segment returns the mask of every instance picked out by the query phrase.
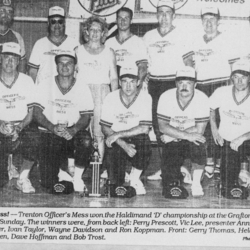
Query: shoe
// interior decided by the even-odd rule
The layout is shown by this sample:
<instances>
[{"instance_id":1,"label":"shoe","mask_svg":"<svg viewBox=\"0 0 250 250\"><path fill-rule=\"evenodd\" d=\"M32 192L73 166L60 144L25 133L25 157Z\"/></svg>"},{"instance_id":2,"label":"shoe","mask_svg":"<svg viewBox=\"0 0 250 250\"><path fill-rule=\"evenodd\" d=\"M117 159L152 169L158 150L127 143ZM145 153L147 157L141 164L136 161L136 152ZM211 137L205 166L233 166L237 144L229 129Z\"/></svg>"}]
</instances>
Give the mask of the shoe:
<instances>
[{"instance_id":1,"label":"shoe","mask_svg":"<svg viewBox=\"0 0 250 250\"><path fill-rule=\"evenodd\" d=\"M136 195L145 195L146 193L145 187L144 186L142 182L140 181L142 180L137 179L139 180L133 181L130 182L130 186L132 186L136 191Z\"/></svg>"},{"instance_id":2,"label":"shoe","mask_svg":"<svg viewBox=\"0 0 250 250\"><path fill-rule=\"evenodd\" d=\"M180 185L179 186L177 182L172 184L171 184L166 187L163 191L163 195L165 198L172 199L185 199L189 196L187 191L184 187Z\"/></svg>"},{"instance_id":3,"label":"shoe","mask_svg":"<svg viewBox=\"0 0 250 250\"><path fill-rule=\"evenodd\" d=\"M157 180L161 180L162 179L161 174L161 170L159 170L153 174L149 176L147 176L147 180L153 180L151 181Z\"/></svg>"},{"instance_id":4,"label":"shoe","mask_svg":"<svg viewBox=\"0 0 250 250\"><path fill-rule=\"evenodd\" d=\"M100 177L103 179L107 179L108 177L108 175L107 170L104 170Z\"/></svg>"},{"instance_id":5,"label":"shoe","mask_svg":"<svg viewBox=\"0 0 250 250\"><path fill-rule=\"evenodd\" d=\"M239 185L244 187L248 187L250 184L250 173L246 170L241 170L239 174L238 181L239 181Z\"/></svg>"},{"instance_id":6,"label":"shoe","mask_svg":"<svg viewBox=\"0 0 250 250\"><path fill-rule=\"evenodd\" d=\"M16 183L16 188L24 193L35 193L35 189L32 185L29 179L27 178L23 179L18 179Z\"/></svg>"},{"instance_id":7,"label":"shoe","mask_svg":"<svg viewBox=\"0 0 250 250\"><path fill-rule=\"evenodd\" d=\"M180 169L181 172L184 177L183 182L188 184L192 184L192 179L191 174L188 169L184 166L183 165Z\"/></svg>"},{"instance_id":8,"label":"shoe","mask_svg":"<svg viewBox=\"0 0 250 250\"><path fill-rule=\"evenodd\" d=\"M82 179L77 179L73 181L74 191L77 192L83 192L87 193L88 191L88 190Z\"/></svg>"},{"instance_id":9,"label":"shoe","mask_svg":"<svg viewBox=\"0 0 250 250\"><path fill-rule=\"evenodd\" d=\"M204 194L204 192L202 186L199 184L193 184L191 188L192 194L192 196L197 197L203 196Z\"/></svg>"},{"instance_id":10,"label":"shoe","mask_svg":"<svg viewBox=\"0 0 250 250\"><path fill-rule=\"evenodd\" d=\"M16 168L13 164L12 164L8 166L8 172L9 180L13 179L14 178L19 178L19 173Z\"/></svg>"}]
</instances>

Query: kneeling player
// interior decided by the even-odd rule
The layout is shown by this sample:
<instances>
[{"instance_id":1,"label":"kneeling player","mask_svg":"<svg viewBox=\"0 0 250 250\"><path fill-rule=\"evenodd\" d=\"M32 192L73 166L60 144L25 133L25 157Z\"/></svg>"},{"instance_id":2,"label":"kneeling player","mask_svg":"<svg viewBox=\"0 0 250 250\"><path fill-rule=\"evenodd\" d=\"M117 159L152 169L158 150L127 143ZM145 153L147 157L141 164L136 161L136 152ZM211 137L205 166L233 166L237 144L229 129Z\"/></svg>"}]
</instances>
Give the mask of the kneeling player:
<instances>
[{"instance_id":1,"label":"kneeling player","mask_svg":"<svg viewBox=\"0 0 250 250\"><path fill-rule=\"evenodd\" d=\"M55 192L69 193L74 190L82 193L86 187L82 179L82 175L89 162L89 158L92 150L91 135L85 130L89 125L91 115L93 114L93 100L89 89L86 85L82 84L81 79L75 79L74 75L76 64L76 58L74 53L70 51L61 51L61 53L54 58L57 66L58 75L48 79L38 86L37 104L34 108L34 117L40 125L41 137L41 144L39 164L41 175L41 185ZM68 158L75 158L75 172L73 178L66 173L68 166ZM67 185L64 183L58 183L58 181L68 181Z\"/></svg>"},{"instance_id":2,"label":"kneeling player","mask_svg":"<svg viewBox=\"0 0 250 250\"><path fill-rule=\"evenodd\" d=\"M203 196L204 193L201 184L201 178L206 162L206 151L205 144L206 140L203 134L209 119L209 110L208 97L199 90L195 90L196 84L196 74L194 69L190 67L184 67L176 72L176 88L165 92L161 96L159 101L157 113L160 131L165 135L160 136L165 145L163 149L162 178L163 184L163 195L167 198L176 198L183 199L188 196L188 192L180 183L183 178L180 168L183 164L185 159L191 159L193 171L192 192L192 196Z\"/></svg>"},{"instance_id":3,"label":"kneeling player","mask_svg":"<svg viewBox=\"0 0 250 250\"><path fill-rule=\"evenodd\" d=\"M250 184L250 175L248 171L240 171L241 163L246 162L247 158L250 154L250 84L250 64L246 61L239 61L233 64L231 78L233 85L222 87L216 90L210 98L210 105L211 109L210 116L211 129L215 143L222 147L221 179L222 183L222 187L221 194L227 198L237 198L246 199L248 195L247 189L245 187ZM218 129L215 120L215 109L219 108L220 119L221 121ZM238 181L239 176L243 186L239 186Z\"/></svg>"},{"instance_id":4,"label":"kneeling player","mask_svg":"<svg viewBox=\"0 0 250 250\"><path fill-rule=\"evenodd\" d=\"M119 186L124 184L125 172L127 160L131 162L133 166L130 175L130 185L135 188L137 195L147 194L143 184L140 180L140 176L142 172L147 166L150 157L151 147L148 134L152 121L152 101L150 95L141 91L138 87L139 83L137 73L137 68L127 67L128 68L123 67L121 70L120 83L121 89L115 91L111 93L105 98L102 110L101 123L103 132L106 137L106 142L107 148L105 152L104 163L107 166L108 174L111 184L115 184Z\"/></svg>"}]
</instances>

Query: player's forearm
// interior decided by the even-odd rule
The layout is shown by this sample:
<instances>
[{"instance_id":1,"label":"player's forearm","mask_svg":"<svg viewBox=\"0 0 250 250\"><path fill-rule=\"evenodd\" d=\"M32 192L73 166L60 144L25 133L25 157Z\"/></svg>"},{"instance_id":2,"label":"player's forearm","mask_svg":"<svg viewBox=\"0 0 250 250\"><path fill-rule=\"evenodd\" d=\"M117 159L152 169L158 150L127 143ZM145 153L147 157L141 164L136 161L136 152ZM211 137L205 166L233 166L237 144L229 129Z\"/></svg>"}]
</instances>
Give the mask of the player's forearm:
<instances>
[{"instance_id":1,"label":"player's forearm","mask_svg":"<svg viewBox=\"0 0 250 250\"><path fill-rule=\"evenodd\" d=\"M52 132L54 132L54 126L46 117L43 113L41 108L35 107L33 109L33 113L34 121L35 119L38 123L40 125L48 130Z\"/></svg>"},{"instance_id":2,"label":"player's forearm","mask_svg":"<svg viewBox=\"0 0 250 250\"><path fill-rule=\"evenodd\" d=\"M189 133L185 131L180 130L172 126L167 122L166 121L158 120L159 124L159 126L160 132L173 138L179 139L183 139L186 140L188 135L189 135Z\"/></svg>"},{"instance_id":3,"label":"player's forearm","mask_svg":"<svg viewBox=\"0 0 250 250\"><path fill-rule=\"evenodd\" d=\"M196 125L185 130L185 132L190 133L199 133L203 135L205 131L206 125L207 127L207 122L204 122L200 123L196 123Z\"/></svg>"},{"instance_id":4,"label":"player's forearm","mask_svg":"<svg viewBox=\"0 0 250 250\"><path fill-rule=\"evenodd\" d=\"M131 128L132 129L116 132L114 133L117 134L119 139L122 138L127 138L135 136L142 134L148 134L150 129L150 127L148 126L142 125L138 125L138 126Z\"/></svg>"},{"instance_id":5,"label":"player's forearm","mask_svg":"<svg viewBox=\"0 0 250 250\"><path fill-rule=\"evenodd\" d=\"M114 134L115 133L110 127L103 125L102 126L102 132L106 138ZM124 147L126 143L125 141L121 139L118 139L114 142L122 148L124 148Z\"/></svg>"},{"instance_id":6,"label":"player's forearm","mask_svg":"<svg viewBox=\"0 0 250 250\"><path fill-rule=\"evenodd\" d=\"M211 108L210 113L210 122L211 130L213 131L217 131L218 129L216 122L216 115L215 110L212 110Z\"/></svg>"},{"instance_id":7,"label":"player's forearm","mask_svg":"<svg viewBox=\"0 0 250 250\"><path fill-rule=\"evenodd\" d=\"M19 129L22 130L30 124L33 119L33 108L30 108L28 113L25 117L18 125Z\"/></svg>"},{"instance_id":8,"label":"player's forearm","mask_svg":"<svg viewBox=\"0 0 250 250\"><path fill-rule=\"evenodd\" d=\"M112 92L116 90L117 88L118 90L118 78L115 78L111 80L111 90Z\"/></svg>"},{"instance_id":9,"label":"player's forearm","mask_svg":"<svg viewBox=\"0 0 250 250\"><path fill-rule=\"evenodd\" d=\"M30 67L29 68L29 72L28 70L29 75L33 80L35 83L37 75L38 71L37 69Z\"/></svg>"},{"instance_id":10,"label":"player's forearm","mask_svg":"<svg viewBox=\"0 0 250 250\"><path fill-rule=\"evenodd\" d=\"M246 133L240 136L243 140L244 141L250 140L250 132L249 132L247 133Z\"/></svg>"},{"instance_id":11,"label":"player's forearm","mask_svg":"<svg viewBox=\"0 0 250 250\"><path fill-rule=\"evenodd\" d=\"M78 132L78 131L86 129L89 125L91 117L90 118L90 114L83 114L85 115L81 115L80 119L77 122L74 127L75 127L76 132Z\"/></svg>"},{"instance_id":12,"label":"player's forearm","mask_svg":"<svg viewBox=\"0 0 250 250\"><path fill-rule=\"evenodd\" d=\"M140 84L141 86L144 81L147 75L147 63L145 62L141 62L140 64L139 62L138 69L138 76Z\"/></svg>"}]
</instances>

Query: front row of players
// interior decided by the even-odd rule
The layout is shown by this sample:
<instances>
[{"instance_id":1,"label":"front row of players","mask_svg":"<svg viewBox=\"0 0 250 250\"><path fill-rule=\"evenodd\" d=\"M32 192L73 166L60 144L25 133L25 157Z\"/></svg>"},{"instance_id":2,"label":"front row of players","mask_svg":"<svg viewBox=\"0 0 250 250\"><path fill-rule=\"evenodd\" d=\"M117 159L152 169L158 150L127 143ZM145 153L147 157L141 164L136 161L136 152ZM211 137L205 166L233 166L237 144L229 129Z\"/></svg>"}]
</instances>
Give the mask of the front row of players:
<instances>
[{"instance_id":1,"label":"front row of players","mask_svg":"<svg viewBox=\"0 0 250 250\"><path fill-rule=\"evenodd\" d=\"M90 156L93 149L91 136L88 131L90 119L94 108L92 97L89 88L82 83L81 79L75 79L74 74L77 61L74 53L70 51L64 51L55 58L58 75L48 79L42 84L36 87L30 77L17 71L20 58L20 48L18 44L12 43L5 43L1 55L0 84L0 182L3 187L12 177L16 178L16 187L24 193L34 193L35 190L29 179L29 173L34 163L39 162L41 185L49 191L55 193L69 193L73 191L81 192L86 188L82 178L83 170L88 166ZM158 106L157 114L163 147L162 178L163 190L162 195L167 198L187 198L188 194L182 181L192 183L191 190L193 196L203 196L204 192L201 183L203 173L206 162L206 139L203 135L209 119L215 143L221 146L222 157L221 168L221 194L227 198L248 198L247 188L250 178L248 171L240 171L242 162L247 162L247 154L250 150L250 86L250 65L242 60L233 64L231 79L232 85L218 88L210 98L196 88L196 71L190 67L183 67L176 72L176 88L165 92L161 95ZM150 142L148 134L152 123L152 101L150 96L139 88L138 76L136 67L122 67L120 75L120 89L109 94L103 103L101 121L102 131L106 138L106 150L103 164L107 166L110 184L115 187L123 187L125 180L125 172L128 160L132 165L130 176L130 185L137 195L147 194L145 188L139 177L147 166L150 158L151 152ZM68 168L68 159L73 159L74 173L70 172ZM215 118L215 109L219 109L220 120L219 129ZM8 172L9 159L19 168L19 172L13 167ZM185 168L187 176L183 179L181 168ZM187 180L188 175L192 176Z\"/></svg>"}]
</instances>

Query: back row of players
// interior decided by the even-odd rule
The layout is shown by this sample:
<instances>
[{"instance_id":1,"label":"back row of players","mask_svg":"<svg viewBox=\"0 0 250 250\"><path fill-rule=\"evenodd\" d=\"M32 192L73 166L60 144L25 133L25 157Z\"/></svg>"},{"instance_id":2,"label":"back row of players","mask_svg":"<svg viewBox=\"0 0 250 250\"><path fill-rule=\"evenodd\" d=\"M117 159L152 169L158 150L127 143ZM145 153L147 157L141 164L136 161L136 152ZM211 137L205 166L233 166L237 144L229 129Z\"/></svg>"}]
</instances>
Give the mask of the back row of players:
<instances>
[{"instance_id":1,"label":"back row of players","mask_svg":"<svg viewBox=\"0 0 250 250\"><path fill-rule=\"evenodd\" d=\"M163 147L162 158L163 195L168 198L186 198L188 194L182 183L181 165L188 169L188 160L192 161L192 196L200 196L204 195L201 180L205 165L208 173L212 173L214 164L213 141L223 149L221 157L222 193L226 198L247 198L248 194L246 187L250 179L247 170L241 180L245 181L241 186L237 185L241 162L246 161L250 138L249 79L250 68L246 53L231 55L232 50L222 44L229 39L218 31L220 15L218 9L211 7L202 8L201 15L205 34L200 40L196 38L191 51L172 23L175 17L174 1L159 0L157 10L158 28L146 33L143 41L129 31L133 15L131 9L123 8L117 11L118 34L103 44L107 30L107 24L102 19L95 17L88 18L84 36L87 42L77 47L78 43L65 34L65 11L57 6L50 8L48 19L49 34L35 43L29 61L29 74L37 84L35 85L30 77L18 72L25 71L25 52L21 36L9 28L13 18L14 7L12 2L0 1L0 31L2 35L1 70L1 100L0 104L1 116L0 135L1 145L0 150L1 186L5 185L9 178L18 177L16 187L25 193L36 192L29 179L29 173L34 161L39 160L42 186L53 192L83 191L85 186L81 176L88 165L88 160L92 150L91 137L87 130L93 113L93 132L99 148L101 159L108 168L109 179L114 188L124 185L126 161L130 160L133 166L129 177L131 185L138 195L147 193L140 179L140 175L147 165L150 157L150 141L148 135L152 122L158 143ZM9 153L13 155L13 163L20 161L19 174L13 166L7 171ZM68 158L74 158L74 174L68 172ZM148 83L149 95L141 89L143 84ZM216 118L216 111L219 107L220 121L219 130ZM32 119L39 124L39 132L33 124ZM107 150L104 155L104 136ZM221 87L229 84L230 75L232 85ZM206 126L210 117L211 126ZM119 74L119 91L118 84L117 67ZM230 67L232 63L232 74Z\"/></svg>"}]
</instances>

